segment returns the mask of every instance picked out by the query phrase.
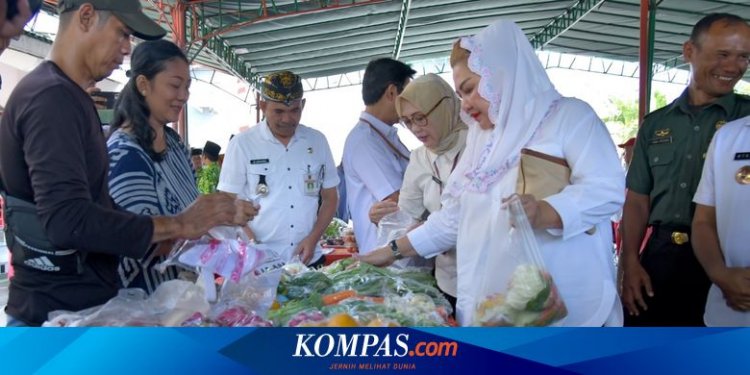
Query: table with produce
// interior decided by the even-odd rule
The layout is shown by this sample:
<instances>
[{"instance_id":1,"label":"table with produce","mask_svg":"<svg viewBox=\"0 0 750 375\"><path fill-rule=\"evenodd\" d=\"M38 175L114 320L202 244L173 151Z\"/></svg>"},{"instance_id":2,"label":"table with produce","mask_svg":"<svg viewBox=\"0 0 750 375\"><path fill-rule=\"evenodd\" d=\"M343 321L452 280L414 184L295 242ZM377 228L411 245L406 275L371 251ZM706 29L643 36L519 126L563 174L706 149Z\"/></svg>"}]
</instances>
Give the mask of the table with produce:
<instances>
[{"instance_id":1,"label":"table with produce","mask_svg":"<svg viewBox=\"0 0 750 375\"><path fill-rule=\"evenodd\" d=\"M450 305L438 289L430 269L404 268L378 268L349 257L339 260L319 269L311 269L298 261L284 262L240 240L220 240L205 238L197 241L190 241L168 259L167 263L192 271L199 275L196 280L171 280L163 283L150 295L139 289L124 289L115 297L103 305L77 312L59 311L52 312L46 326L299 326L455 326Z\"/></svg>"}]
</instances>

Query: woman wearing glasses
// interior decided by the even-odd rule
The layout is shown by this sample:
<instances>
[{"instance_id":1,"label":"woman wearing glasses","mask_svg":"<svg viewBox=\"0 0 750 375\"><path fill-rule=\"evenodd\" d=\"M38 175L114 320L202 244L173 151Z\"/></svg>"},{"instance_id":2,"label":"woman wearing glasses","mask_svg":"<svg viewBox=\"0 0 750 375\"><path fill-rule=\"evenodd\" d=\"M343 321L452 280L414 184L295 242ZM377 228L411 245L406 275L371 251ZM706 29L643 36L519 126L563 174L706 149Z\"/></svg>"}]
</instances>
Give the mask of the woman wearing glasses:
<instances>
[{"instance_id":1,"label":"woman wearing glasses","mask_svg":"<svg viewBox=\"0 0 750 375\"><path fill-rule=\"evenodd\" d=\"M401 210L418 220L425 220L429 214L441 208L440 198L445 183L458 162L466 143L467 126L460 119L460 101L449 84L437 75L428 74L412 81L396 99L396 107L401 123L424 144L412 152L404 177L398 202L386 201L376 203L370 210L370 219L376 224L386 214ZM455 310L456 296L456 257L455 248L438 255L435 259L435 275L439 286Z\"/></svg>"}]
</instances>

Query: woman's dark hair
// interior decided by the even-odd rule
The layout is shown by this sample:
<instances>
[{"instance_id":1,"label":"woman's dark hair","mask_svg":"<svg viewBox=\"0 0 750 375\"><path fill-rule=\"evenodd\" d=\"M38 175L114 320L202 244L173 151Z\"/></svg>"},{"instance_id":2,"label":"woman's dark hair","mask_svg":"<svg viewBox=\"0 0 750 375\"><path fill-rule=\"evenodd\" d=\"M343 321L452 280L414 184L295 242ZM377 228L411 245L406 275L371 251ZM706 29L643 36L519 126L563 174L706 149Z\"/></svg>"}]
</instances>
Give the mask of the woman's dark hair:
<instances>
[{"instance_id":1,"label":"woman's dark hair","mask_svg":"<svg viewBox=\"0 0 750 375\"><path fill-rule=\"evenodd\" d=\"M131 67L128 73L129 80L121 92L114 106L114 117L110 127L110 134L126 125L130 127L137 142L153 161L161 161L164 157L153 149L153 142L156 134L149 124L150 111L143 96L139 91L135 81L141 75L152 81L158 73L164 71L168 62L175 59L180 59L187 63L188 61L185 55L177 45L167 40L143 41L134 49L131 59ZM174 131L167 127L165 136L177 136Z\"/></svg>"}]
</instances>

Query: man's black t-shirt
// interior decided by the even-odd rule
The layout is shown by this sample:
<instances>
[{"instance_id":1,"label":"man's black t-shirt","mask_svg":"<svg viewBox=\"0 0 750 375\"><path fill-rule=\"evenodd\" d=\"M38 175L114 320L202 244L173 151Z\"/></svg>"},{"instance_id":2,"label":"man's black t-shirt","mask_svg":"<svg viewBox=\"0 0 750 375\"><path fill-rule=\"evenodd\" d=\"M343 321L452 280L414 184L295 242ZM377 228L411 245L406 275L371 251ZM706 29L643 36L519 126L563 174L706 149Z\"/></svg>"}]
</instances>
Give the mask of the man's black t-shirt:
<instances>
[{"instance_id":1,"label":"man's black t-shirt","mask_svg":"<svg viewBox=\"0 0 750 375\"><path fill-rule=\"evenodd\" d=\"M50 241L61 249L76 249L87 254L83 273L79 275L63 275L45 272L14 264L15 276L11 280L6 313L30 325L39 325L45 321L50 311L61 310L75 311L102 304L115 295L118 289L117 266L119 256L139 258L145 253L153 233L152 218L116 210L108 191L108 157L104 138L96 110L91 99L85 91L62 72L54 63L48 61L41 64L20 81L10 97L0 122L0 174L6 191L9 195L35 203L40 218Z\"/></svg>"}]
</instances>

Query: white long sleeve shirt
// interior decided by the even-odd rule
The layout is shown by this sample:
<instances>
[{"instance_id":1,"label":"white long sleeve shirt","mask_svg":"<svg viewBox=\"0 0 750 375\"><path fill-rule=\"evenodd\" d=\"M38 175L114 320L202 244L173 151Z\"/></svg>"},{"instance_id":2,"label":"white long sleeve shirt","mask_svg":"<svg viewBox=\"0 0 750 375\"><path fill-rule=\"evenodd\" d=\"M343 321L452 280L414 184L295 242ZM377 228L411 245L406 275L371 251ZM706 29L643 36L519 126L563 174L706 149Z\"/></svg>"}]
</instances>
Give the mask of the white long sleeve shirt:
<instances>
[{"instance_id":1,"label":"white long sleeve shirt","mask_svg":"<svg viewBox=\"0 0 750 375\"><path fill-rule=\"evenodd\" d=\"M541 126L539 133L526 147L552 156L566 159L571 169L571 183L559 193L544 199L556 210L562 220L563 228L554 230L536 230L535 235L546 266L553 278L567 306L568 315L560 324L567 326L600 326L606 323L614 325L621 324L622 309L616 294L614 265L612 259L612 237L610 219L623 205L624 177L612 140L605 126L588 105L576 99L564 98L557 109ZM458 320L463 325L472 325L477 288L491 281L493 275L508 271L490 255L485 264L478 265L480 250L506 240L508 233L499 233L493 226L504 213L502 207L501 186L516 182L500 180L486 193L464 192L454 203L444 200L443 209L432 214L425 224L409 233L408 238L419 254L425 257L434 256L455 245L458 253ZM596 226L596 230L592 235L584 232ZM504 179L518 175L512 170Z\"/></svg>"},{"instance_id":2,"label":"white long sleeve shirt","mask_svg":"<svg viewBox=\"0 0 750 375\"><path fill-rule=\"evenodd\" d=\"M411 154L410 161L405 173L403 185L400 192L399 201L399 208L415 219L421 218L426 210L430 213L439 211L441 207L441 201L442 185L445 185L464 148L466 135L464 131L459 140L453 148L440 155L435 154L423 146L416 149ZM452 247L447 251L435 256L435 275L438 285L442 291L456 297L456 251Z\"/></svg>"}]
</instances>

